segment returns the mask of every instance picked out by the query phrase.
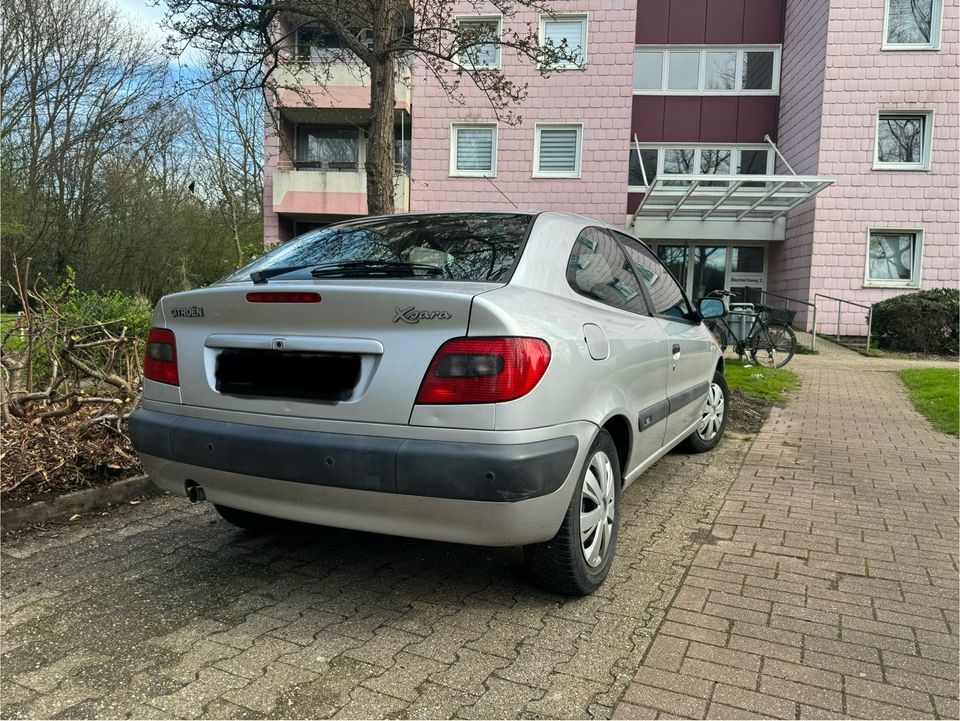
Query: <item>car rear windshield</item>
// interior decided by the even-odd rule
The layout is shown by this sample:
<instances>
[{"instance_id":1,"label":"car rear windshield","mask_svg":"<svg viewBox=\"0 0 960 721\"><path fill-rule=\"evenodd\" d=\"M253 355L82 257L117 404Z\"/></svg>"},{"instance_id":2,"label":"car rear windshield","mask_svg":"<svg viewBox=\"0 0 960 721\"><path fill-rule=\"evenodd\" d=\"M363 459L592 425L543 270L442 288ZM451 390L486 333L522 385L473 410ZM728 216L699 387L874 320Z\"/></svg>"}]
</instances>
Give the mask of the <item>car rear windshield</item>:
<instances>
[{"instance_id":1,"label":"car rear windshield","mask_svg":"<svg viewBox=\"0 0 960 721\"><path fill-rule=\"evenodd\" d=\"M287 242L225 278L226 282L248 280L253 273L255 278L300 279L314 277L378 277L470 281L506 282L520 253L533 216L526 214L477 213L441 215L401 215L352 222L311 231Z\"/></svg>"}]
</instances>

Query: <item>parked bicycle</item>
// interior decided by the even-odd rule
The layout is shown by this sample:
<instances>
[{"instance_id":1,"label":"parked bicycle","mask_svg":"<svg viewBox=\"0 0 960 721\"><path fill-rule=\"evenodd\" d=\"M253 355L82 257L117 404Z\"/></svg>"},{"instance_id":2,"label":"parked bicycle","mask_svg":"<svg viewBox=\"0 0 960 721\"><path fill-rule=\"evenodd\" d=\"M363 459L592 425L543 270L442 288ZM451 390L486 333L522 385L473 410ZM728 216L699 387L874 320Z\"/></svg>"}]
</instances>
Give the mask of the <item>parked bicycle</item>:
<instances>
[{"instance_id":1,"label":"parked bicycle","mask_svg":"<svg viewBox=\"0 0 960 721\"><path fill-rule=\"evenodd\" d=\"M767 367L780 368L787 364L795 354L797 347L797 340L791 325L796 315L796 311L771 307L761 304L754 304L754 313L743 313L752 317L752 324L749 331L743 339L739 337L726 318L709 319L705 324L714 336L721 350L725 351L730 340L732 340L734 351L742 358L747 355L755 364ZM726 297L735 298L736 294L723 290L714 290L707 297Z\"/></svg>"}]
</instances>

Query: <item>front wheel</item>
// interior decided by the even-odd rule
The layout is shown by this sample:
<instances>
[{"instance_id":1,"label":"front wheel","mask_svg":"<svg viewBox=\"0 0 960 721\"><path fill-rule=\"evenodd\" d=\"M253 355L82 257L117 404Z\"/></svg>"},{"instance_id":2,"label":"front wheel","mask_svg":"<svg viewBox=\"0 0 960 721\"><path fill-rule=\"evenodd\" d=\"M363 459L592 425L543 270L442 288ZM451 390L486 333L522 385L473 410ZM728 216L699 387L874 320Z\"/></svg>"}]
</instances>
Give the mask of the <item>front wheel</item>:
<instances>
[{"instance_id":1,"label":"front wheel","mask_svg":"<svg viewBox=\"0 0 960 721\"><path fill-rule=\"evenodd\" d=\"M709 387L701 412L701 416L696 430L684 441L683 446L686 450L695 453L702 453L713 449L720 441L724 433L727 420L728 390L724 375L720 371L716 371Z\"/></svg>"},{"instance_id":2,"label":"front wheel","mask_svg":"<svg viewBox=\"0 0 960 721\"><path fill-rule=\"evenodd\" d=\"M607 430L601 430L591 447L561 526L554 538L544 543L525 546L524 551L528 566L533 576L541 585L554 592L571 596L589 595L601 585L607 576L613 559L618 533L621 480L621 473L616 446Z\"/></svg>"},{"instance_id":3,"label":"front wheel","mask_svg":"<svg viewBox=\"0 0 960 721\"><path fill-rule=\"evenodd\" d=\"M753 339L751 350L751 359L758 365L773 368L781 368L791 360L797 349L797 341L794 331L790 326L783 324L767 324L766 329L760 329Z\"/></svg>"}]
</instances>

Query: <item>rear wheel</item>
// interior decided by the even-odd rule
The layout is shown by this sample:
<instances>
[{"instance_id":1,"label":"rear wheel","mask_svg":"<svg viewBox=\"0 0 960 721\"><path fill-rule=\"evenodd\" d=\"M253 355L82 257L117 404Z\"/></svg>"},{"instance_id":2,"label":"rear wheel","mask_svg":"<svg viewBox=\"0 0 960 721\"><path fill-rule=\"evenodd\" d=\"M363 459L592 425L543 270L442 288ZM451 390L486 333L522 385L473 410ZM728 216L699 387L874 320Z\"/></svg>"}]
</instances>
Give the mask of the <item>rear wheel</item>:
<instances>
[{"instance_id":1,"label":"rear wheel","mask_svg":"<svg viewBox=\"0 0 960 721\"><path fill-rule=\"evenodd\" d=\"M554 538L545 543L527 546L524 550L530 571L538 582L549 590L565 595L580 596L589 594L601 585L608 574L613 558L618 534L621 475L616 447L610 434L602 429L590 448L576 488L560 528Z\"/></svg>"},{"instance_id":2,"label":"rear wheel","mask_svg":"<svg viewBox=\"0 0 960 721\"><path fill-rule=\"evenodd\" d=\"M683 447L687 450L694 453L702 453L710 450L718 444L724 434L727 418L727 408L728 388L722 372L716 371L710 385L704 402L698 427L683 443Z\"/></svg>"},{"instance_id":3,"label":"rear wheel","mask_svg":"<svg viewBox=\"0 0 960 721\"><path fill-rule=\"evenodd\" d=\"M779 368L784 366L791 360L797 349L797 341L793 329L786 324L767 324L766 329L760 329L751 342L751 359L758 365L766 367Z\"/></svg>"},{"instance_id":4,"label":"rear wheel","mask_svg":"<svg viewBox=\"0 0 960 721\"><path fill-rule=\"evenodd\" d=\"M279 530L285 523L281 520L276 518L221 505L214 504L215 508L221 517L233 525L255 532L270 532Z\"/></svg>"}]
</instances>

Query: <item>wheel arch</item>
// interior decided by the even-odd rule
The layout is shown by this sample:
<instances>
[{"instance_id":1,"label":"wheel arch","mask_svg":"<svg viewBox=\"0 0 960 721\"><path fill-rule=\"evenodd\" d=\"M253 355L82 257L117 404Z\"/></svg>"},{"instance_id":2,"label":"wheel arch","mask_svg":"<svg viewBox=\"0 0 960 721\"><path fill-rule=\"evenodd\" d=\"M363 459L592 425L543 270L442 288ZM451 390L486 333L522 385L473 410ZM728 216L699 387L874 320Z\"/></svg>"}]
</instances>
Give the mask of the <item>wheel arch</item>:
<instances>
[{"instance_id":1,"label":"wheel arch","mask_svg":"<svg viewBox=\"0 0 960 721\"><path fill-rule=\"evenodd\" d=\"M629 419L625 416L621 414L616 414L605 420L600 429L606 430L611 435L617 450L617 454L621 472L621 484L626 473L627 465L629 461L632 449L633 438L631 425Z\"/></svg>"}]
</instances>

